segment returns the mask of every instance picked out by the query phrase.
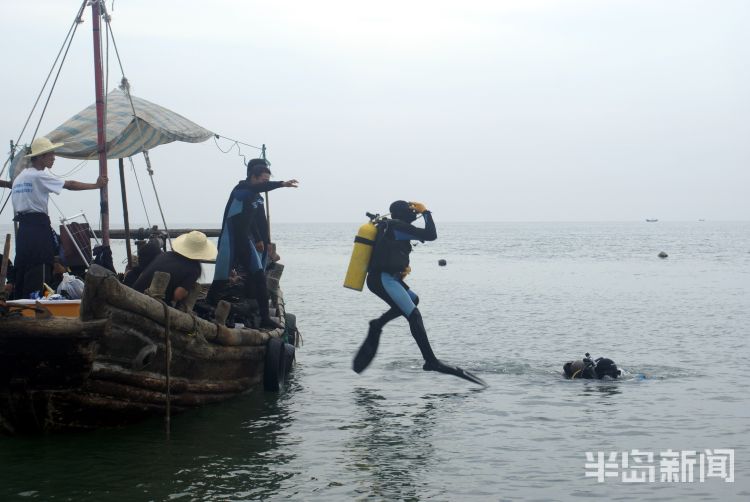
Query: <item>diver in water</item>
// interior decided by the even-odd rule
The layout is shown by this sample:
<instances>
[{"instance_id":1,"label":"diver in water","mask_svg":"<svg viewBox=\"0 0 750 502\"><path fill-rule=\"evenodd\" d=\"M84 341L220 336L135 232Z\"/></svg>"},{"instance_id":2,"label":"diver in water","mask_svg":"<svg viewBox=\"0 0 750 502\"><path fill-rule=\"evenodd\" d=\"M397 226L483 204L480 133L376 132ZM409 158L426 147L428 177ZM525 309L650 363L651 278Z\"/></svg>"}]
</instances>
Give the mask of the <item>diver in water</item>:
<instances>
[{"instance_id":1,"label":"diver in water","mask_svg":"<svg viewBox=\"0 0 750 502\"><path fill-rule=\"evenodd\" d=\"M573 361L569 361L564 364L563 369L565 378L570 379L576 379L580 378L587 379L601 379L607 376L613 379L617 378L621 375L621 371L611 359L600 357L593 361L587 352L582 360Z\"/></svg>"},{"instance_id":2,"label":"diver in water","mask_svg":"<svg viewBox=\"0 0 750 502\"><path fill-rule=\"evenodd\" d=\"M286 181L270 181L271 172L267 161L261 158L249 160L247 167L247 179L239 182L231 192L224 214L221 233L219 239L214 278L207 295L207 301L214 306L221 298L221 293L229 284L231 269L241 268L247 272L248 276L245 280L245 295L250 298L255 298L259 306L261 319L260 327L276 329L282 327L269 317L265 269L270 243L270 237L264 207L264 200L260 193L284 187L296 188L299 182L294 179Z\"/></svg>"},{"instance_id":3,"label":"diver in water","mask_svg":"<svg viewBox=\"0 0 750 502\"><path fill-rule=\"evenodd\" d=\"M436 371L455 375L481 385L486 385L482 380L463 369L445 364L436 358L429 341L421 314L418 308L419 298L416 293L407 286L403 279L410 272L409 255L412 250L411 240L434 241L437 237L436 229L431 212L427 210L423 204L401 200L393 202L390 206L391 219L385 219L380 221L367 277L367 288L388 304L390 309L376 319L370 320L368 334L353 361L353 370L359 374L371 363L377 351L382 330L388 322L402 315L407 319L412 334L425 361L423 367L424 371ZM424 217L425 227L421 228L412 225L420 213Z\"/></svg>"}]
</instances>

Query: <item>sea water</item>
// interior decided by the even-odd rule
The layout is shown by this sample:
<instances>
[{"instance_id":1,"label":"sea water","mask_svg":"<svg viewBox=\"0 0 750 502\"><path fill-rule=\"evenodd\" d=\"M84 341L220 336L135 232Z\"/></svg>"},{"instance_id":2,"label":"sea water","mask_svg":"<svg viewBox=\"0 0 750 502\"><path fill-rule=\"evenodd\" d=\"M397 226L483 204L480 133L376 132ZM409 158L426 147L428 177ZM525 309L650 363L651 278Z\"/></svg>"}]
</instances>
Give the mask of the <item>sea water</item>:
<instances>
[{"instance_id":1,"label":"sea water","mask_svg":"<svg viewBox=\"0 0 750 502\"><path fill-rule=\"evenodd\" d=\"M484 389L456 377L421 371L421 356L402 318L385 327L378 356L362 375L353 374L350 363L367 330L367 321L386 310L375 295L341 288L357 224L274 225L273 234L285 267L282 283L288 311L296 314L304 339L293 374L281 394L255 393L173 417L169 439L159 419L116 430L30 437L0 437L0 499L5 500L461 500L750 500L750 395L747 391L750 313L750 223L441 223L438 218L438 241L415 246L408 283L422 298L419 306L437 356L479 374L490 386ZM587 353L612 358L625 372L619 381L568 381L560 376L563 363ZM718 467L730 465L724 450L732 450L733 481ZM623 482L623 475L643 472L645 482ZM120 262L122 246L114 248Z\"/></svg>"}]
</instances>

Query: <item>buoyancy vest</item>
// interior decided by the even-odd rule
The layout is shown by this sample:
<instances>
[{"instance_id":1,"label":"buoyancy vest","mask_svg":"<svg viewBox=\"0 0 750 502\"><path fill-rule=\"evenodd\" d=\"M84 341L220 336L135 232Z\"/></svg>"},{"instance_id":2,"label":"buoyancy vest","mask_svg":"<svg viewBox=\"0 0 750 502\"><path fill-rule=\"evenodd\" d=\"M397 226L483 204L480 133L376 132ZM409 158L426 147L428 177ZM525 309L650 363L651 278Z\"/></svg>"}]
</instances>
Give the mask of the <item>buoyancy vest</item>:
<instances>
[{"instance_id":1,"label":"buoyancy vest","mask_svg":"<svg viewBox=\"0 0 750 502\"><path fill-rule=\"evenodd\" d=\"M378 225L378 231L369 268L369 272L376 272L399 273L404 271L409 265L409 255L412 250L412 246L409 240L396 240L394 232L398 227L399 222L394 220L383 220Z\"/></svg>"}]
</instances>

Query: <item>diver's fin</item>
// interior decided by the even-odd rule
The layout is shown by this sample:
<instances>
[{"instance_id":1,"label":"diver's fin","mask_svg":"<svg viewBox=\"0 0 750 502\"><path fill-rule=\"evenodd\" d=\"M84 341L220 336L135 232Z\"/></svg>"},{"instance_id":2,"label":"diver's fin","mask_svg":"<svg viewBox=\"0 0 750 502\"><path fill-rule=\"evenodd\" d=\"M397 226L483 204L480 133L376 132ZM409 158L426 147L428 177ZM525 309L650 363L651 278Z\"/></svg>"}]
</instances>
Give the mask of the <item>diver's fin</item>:
<instances>
[{"instance_id":1,"label":"diver's fin","mask_svg":"<svg viewBox=\"0 0 750 502\"><path fill-rule=\"evenodd\" d=\"M356 373L360 373L366 369L375 357L377 349L377 345L373 346L373 344L368 342L370 340L365 340L354 358L352 368Z\"/></svg>"},{"instance_id":2,"label":"diver's fin","mask_svg":"<svg viewBox=\"0 0 750 502\"><path fill-rule=\"evenodd\" d=\"M355 356L352 367L356 373L360 373L366 369L375 357L379 344L380 335L382 331L376 320L370 321L370 328L367 336L365 340Z\"/></svg>"},{"instance_id":3,"label":"diver's fin","mask_svg":"<svg viewBox=\"0 0 750 502\"><path fill-rule=\"evenodd\" d=\"M438 360L434 362L425 362L423 369L426 371L434 371L454 375L484 387L488 387L487 383L472 373L459 367L446 364Z\"/></svg>"}]
</instances>

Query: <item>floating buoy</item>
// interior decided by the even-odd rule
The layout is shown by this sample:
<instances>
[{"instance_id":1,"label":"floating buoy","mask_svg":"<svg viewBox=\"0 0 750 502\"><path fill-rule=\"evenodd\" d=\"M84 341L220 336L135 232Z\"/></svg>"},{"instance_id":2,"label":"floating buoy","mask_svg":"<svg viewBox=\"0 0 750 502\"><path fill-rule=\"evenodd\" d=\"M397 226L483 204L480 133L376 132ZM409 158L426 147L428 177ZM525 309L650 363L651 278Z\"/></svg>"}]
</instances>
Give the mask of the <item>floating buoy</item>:
<instances>
[{"instance_id":1,"label":"floating buoy","mask_svg":"<svg viewBox=\"0 0 750 502\"><path fill-rule=\"evenodd\" d=\"M441 266L445 266L447 265L447 261L445 259L441 259L438 261L438 265Z\"/></svg>"},{"instance_id":2,"label":"floating buoy","mask_svg":"<svg viewBox=\"0 0 750 502\"><path fill-rule=\"evenodd\" d=\"M666 252L662 251L658 253L658 257L663 258L667 258L668 256L668 254Z\"/></svg>"}]
</instances>

